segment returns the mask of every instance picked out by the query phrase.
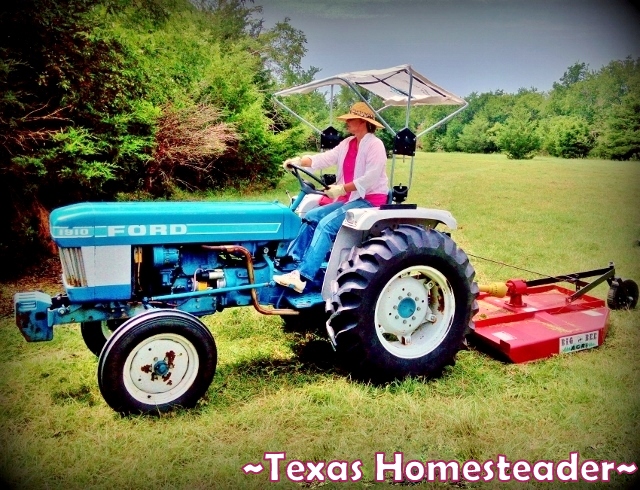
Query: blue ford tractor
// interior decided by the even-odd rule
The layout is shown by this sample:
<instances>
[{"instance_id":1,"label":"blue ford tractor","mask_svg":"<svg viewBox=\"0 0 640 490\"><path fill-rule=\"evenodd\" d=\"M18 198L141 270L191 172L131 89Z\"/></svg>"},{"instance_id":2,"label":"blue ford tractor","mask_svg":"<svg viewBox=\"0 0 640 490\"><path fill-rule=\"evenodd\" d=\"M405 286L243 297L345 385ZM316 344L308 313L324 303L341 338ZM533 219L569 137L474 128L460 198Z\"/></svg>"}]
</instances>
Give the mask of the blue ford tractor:
<instances>
[{"instance_id":1,"label":"blue ford tractor","mask_svg":"<svg viewBox=\"0 0 640 490\"><path fill-rule=\"evenodd\" d=\"M476 307L477 290L472 264L446 231L457 227L450 212L403 203L408 186L397 186L387 206L349 211L320 274L323 280L308 287L304 295L276 285L272 279L284 262L288 245L297 234L305 213L317 205L326 181L302 168L293 168L300 185L300 194L285 205L278 202L169 202L79 203L54 210L50 218L51 234L58 247L62 265L64 292L52 297L41 292L16 293L14 300L17 325L27 341L52 340L54 325L79 323L86 346L99 357L98 382L105 401L120 413L152 413L178 407L192 407L205 394L216 372L217 352L213 335L199 318L231 307L252 306L262 314L279 315L292 324L296 318L321 324L334 348L341 354L356 377L383 381L413 375L433 376L452 363L466 336ZM335 85L367 89L381 98L387 106L425 104L467 105L463 101L404 65L392 69L347 73L276 93L276 101L288 111L281 98ZM414 155L416 137L407 127L397 133L379 116L394 137L394 155ZM327 148L337 143L335 129L320 131L322 147Z\"/></svg>"}]
</instances>

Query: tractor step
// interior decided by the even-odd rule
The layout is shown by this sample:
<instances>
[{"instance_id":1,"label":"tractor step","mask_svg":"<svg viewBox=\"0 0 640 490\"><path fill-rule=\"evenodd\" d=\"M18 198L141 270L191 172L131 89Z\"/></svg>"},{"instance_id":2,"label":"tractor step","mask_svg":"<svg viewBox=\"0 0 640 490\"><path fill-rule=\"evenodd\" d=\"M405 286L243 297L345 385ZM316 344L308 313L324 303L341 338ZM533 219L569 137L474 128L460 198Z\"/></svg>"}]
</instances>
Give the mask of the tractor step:
<instances>
[{"instance_id":1,"label":"tractor step","mask_svg":"<svg viewBox=\"0 0 640 490\"><path fill-rule=\"evenodd\" d=\"M310 308L319 304L323 304L324 306L324 301L320 292L312 292L308 293L299 294L295 293L287 295L286 300L294 309L299 310Z\"/></svg>"}]
</instances>

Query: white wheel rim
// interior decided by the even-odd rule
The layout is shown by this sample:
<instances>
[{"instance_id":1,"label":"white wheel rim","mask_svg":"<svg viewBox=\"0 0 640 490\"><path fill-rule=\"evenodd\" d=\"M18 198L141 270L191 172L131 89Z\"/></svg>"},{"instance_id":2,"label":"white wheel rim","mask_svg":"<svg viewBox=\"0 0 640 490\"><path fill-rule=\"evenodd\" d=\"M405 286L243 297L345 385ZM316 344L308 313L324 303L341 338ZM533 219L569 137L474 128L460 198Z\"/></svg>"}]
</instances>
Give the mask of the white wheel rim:
<instances>
[{"instance_id":1,"label":"white wheel rim","mask_svg":"<svg viewBox=\"0 0 640 490\"><path fill-rule=\"evenodd\" d=\"M194 382L198 373L199 361L197 352L193 344L183 336L170 333L164 333L149 337L136 346L128 356L125 363L123 373L124 383L128 393L139 402L147 404L158 405L172 402L187 392Z\"/></svg>"},{"instance_id":2,"label":"white wheel rim","mask_svg":"<svg viewBox=\"0 0 640 490\"><path fill-rule=\"evenodd\" d=\"M439 346L450 330L455 312L455 298L450 283L440 271L428 266L414 266L403 270L388 281L382 290L376 303L374 319L378 338L385 349L397 357L408 359L421 357L429 353Z\"/></svg>"}]
</instances>

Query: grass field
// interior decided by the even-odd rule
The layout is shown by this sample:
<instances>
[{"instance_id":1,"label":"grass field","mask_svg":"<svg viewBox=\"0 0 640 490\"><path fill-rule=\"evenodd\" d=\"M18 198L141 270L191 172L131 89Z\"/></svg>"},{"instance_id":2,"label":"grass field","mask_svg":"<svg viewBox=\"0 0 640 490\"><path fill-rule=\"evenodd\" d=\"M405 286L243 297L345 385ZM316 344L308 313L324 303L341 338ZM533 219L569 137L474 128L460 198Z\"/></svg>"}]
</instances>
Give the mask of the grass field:
<instances>
[{"instance_id":1,"label":"grass field","mask_svg":"<svg viewBox=\"0 0 640 490\"><path fill-rule=\"evenodd\" d=\"M39 287L37 276L2 286L0 407L0 470L5 488L110 488L127 489L292 488L324 486L331 488L382 488L393 484L374 482L375 452L384 452L389 462L395 452L403 452L405 461L490 460L504 454L510 461L565 460L576 450L585 459L640 463L640 311L612 311L608 338L601 348L527 364L505 364L472 349L459 353L457 364L436 381L410 380L379 387L357 383L333 368L330 351L319 349L314 356L308 336L282 332L280 318L262 317L249 308L229 310L205 320L216 338L219 354L218 371L207 396L196 409L155 417L119 417L103 402L96 383L97 359L83 345L78 326L57 327L52 342L26 344L8 312L14 290ZM640 282L640 163L540 158L517 163L499 155L418 154L410 200L422 206L449 209L459 222L453 238L468 253L541 273L555 274L602 267L614 260L618 274ZM353 483L291 483L281 474L279 483L269 482L267 473L245 475L241 469L244 464L263 462L264 452L286 452L286 461L362 461L363 478ZM536 275L473 257L479 282L516 278L535 279ZM474 483L463 481L454 485L465 488L483 487L556 488L564 483ZM639 475L623 476L612 473L611 488L638 488ZM248 199L286 199L285 188L295 191L296 183L288 177L276 191ZM395 182L407 182L408 162L399 162ZM450 482L415 485L419 488L450 488ZM593 294L605 298L608 288L600 285ZM572 486L593 488L601 485L582 482ZM223 199L240 198L228 193Z\"/></svg>"}]
</instances>

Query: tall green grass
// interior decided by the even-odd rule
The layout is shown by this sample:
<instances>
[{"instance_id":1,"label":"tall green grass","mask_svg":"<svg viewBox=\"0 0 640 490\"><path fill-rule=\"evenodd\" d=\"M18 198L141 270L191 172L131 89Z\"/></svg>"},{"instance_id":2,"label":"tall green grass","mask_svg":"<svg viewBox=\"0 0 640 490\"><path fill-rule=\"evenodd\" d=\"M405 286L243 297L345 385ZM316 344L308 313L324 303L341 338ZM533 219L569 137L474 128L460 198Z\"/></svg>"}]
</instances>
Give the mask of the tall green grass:
<instances>
[{"instance_id":1,"label":"tall green grass","mask_svg":"<svg viewBox=\"0 0 640 490\"><path fill-rule=\"evenodd\" d=\"M457 364L436 381L409 380L380 387L357 383L333 368L331 350L310 335L283 332L280 318L264 317L248 308L225 311L206 320L216 339L219 353L218 371L208 394L196 409L155 417L119 417L104 404L95 381L97 361L84 346L77 326L57 327L53 342L26 344L8 314L0 318L0 342L3 358L0 380L0 430L4 441L0 453L0 473L7 484L15 488L297 488L319 484L269 483L266 474L245 475L240 468L247 462L261 462L265 451L286 451L286 460L320 461L361 459L365 477L358 483L325 485L330 488L382 488L391 484L373 482L374 453L402 451L406 460L488 460L504 454L511 460L565 460L573 450L585 459L640 463L640 310L611 312L609 336L600 348L527 364L505 364L475 350L461 351ZM418 154L409 200L423 206L450 210L459 223L452 236L468 253L543 274L557 274L602 267L614 260L619 275L640 281L640 167L639 163L542 158L518 163L497 155ZM480 281L539 276L474 257L472 261ZM285 188L295 192L296 182L288 176L277 190L260 196L221 195L205 197L229 200L259 199L287 201ZM397 161L395 182L408 182L408 162ZM637 477L613 475L612 487L632 487ZM4 312L18 283L1 287ZM500 487L499 483L459 483L463 487ZM557 487L561 484L528 483L527 487ZM449 488L448 484L423 484L424 488ZM606 297L604 285L593 294Z\"/></svg>"}]
</instances>

